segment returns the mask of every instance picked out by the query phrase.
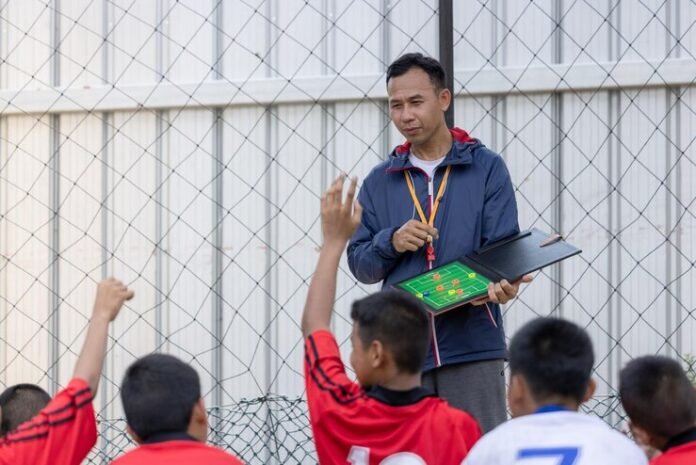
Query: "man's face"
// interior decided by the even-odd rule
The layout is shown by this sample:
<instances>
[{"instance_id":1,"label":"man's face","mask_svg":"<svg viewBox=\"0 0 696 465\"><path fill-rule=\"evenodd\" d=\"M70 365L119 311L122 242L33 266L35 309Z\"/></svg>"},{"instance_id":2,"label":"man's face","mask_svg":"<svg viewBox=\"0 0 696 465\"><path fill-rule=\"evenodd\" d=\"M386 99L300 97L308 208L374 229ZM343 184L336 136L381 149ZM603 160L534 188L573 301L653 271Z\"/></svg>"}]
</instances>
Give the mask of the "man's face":
<instances>
[{"instance_id":1,"label":"man's face","mask_svg":"<svg viewBox=\"0 0 696 465\"><path fill-rule=\"evenodd\" d=\"M451 93L446 89L438 91L434 86L426 72L420 68L414 67L403 75L389 79L387 86L391 119L401 134L410 142L415 145L420 145L428 142L440 127L445 124L443 113L450 105Z\"/></svg>"}]
</instances>

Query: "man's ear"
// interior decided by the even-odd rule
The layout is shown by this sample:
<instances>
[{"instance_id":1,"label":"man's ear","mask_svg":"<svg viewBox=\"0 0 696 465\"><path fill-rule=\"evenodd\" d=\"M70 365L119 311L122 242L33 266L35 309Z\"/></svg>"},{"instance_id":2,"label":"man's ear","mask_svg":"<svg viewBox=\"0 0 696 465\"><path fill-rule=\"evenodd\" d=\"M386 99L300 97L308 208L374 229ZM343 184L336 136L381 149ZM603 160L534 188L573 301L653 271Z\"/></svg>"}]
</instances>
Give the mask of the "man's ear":
<instances>
[{"instance_id":1,"label":"man's ear","mask_svg":"<svg viewBox=\"0 0 696 465\"><path fill-rule=\"evenodd\" d=\"M132 429L129 425L126 425L126 431L128 435L132 438L135 443L139 445L143 444L143 442L140 438Z\"/></svg>"},{"instance_id":2,"label":"man's ear","mask_svg":"<svg viewBox=\"0 0 696 465\"><path fill-rule=\"evenodd\" d=\"M585 393L582 399L582 403L584 403L590 400L593 396L596 390L597 386L596 381L592 378L591 378L588 383Z\"/></svg>"},{"instance_id":3,"label":"man's ear","mask_svg":"<svg viewBox=\"0 0 696 465\"><path fill-rule=\"evenodd\" d=\"M446 88L440 90L438 97L441 109L443 112L447 111L452 102L452 94L450 90Z\"/></svg>"}]
</instances>

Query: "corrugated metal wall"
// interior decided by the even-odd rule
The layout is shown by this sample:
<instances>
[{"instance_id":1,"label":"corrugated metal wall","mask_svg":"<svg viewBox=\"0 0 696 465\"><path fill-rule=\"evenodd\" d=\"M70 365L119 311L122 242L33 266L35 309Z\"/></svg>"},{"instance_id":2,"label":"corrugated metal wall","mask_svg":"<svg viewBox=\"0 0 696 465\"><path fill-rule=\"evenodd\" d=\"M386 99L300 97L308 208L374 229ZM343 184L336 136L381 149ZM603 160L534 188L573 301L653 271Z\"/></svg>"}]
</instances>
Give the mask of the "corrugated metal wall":
<instances>
[{"instance_id":1,"label":"corrugated metal wall","mask_svg":"<svg viewBox=\"0 0 696 465\"><path fill-rule=\"evenodd\" d=\"M96 280L111 273L131 283L138 296L112 327L113 342L99 404L107 417L119 416L118 385L125 367L136 357L156 349L178 354L195 366L203 378L209 405L273 392L296 396L303 392L299 316L318 252L318 196L339 171L363 177L401 140L385 114L383 71L388 63L406 50L437 54L437 1L259 0L222 1L125 0L7 1L0 10L0 256L0 383L37 382L52 389L68 380L84 334ZM693 151L696 5L685 1L466 1L454 1L456 122L506 158L517 192L521 226L560 230L585 253L541 274L505 312L508 334L535 315L560 314L586 325L595 341L602 395L616 385L616 371L629 357L644 353L692 353L696 283L693 214L695 162ZM335 328L347 351L349 301L376 288L357 285L344 265L340 277Z\"/></svg>"}]
</instances>

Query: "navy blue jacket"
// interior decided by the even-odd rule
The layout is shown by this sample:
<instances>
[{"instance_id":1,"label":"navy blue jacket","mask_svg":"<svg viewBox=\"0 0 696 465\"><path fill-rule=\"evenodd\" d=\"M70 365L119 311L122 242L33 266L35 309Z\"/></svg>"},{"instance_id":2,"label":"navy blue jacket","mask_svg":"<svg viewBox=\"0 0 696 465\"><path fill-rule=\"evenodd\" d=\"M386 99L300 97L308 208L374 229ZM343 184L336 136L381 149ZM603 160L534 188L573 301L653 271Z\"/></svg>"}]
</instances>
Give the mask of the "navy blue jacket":
<instances>
[{"instance_id":1,"label":"navy blue jacket","mask_svg":"<svg viewBox=\"0 0 696 465\"><path fill-rule=\"evenodd\" d=\"M436 254L435 266L454 260L491 242L519 232L516 200L508 171L501 157L461 130L455 130L452 148L434 174L434 192L437 192L447 165L452 166L445 192L435 219L435 226L439 232L439 237L434 243ZM349 267L356 278L362 283L375 283L383 281L383 286L388 286L428 270L424 246L416 252L397 253L393 247L391 240L393 233L410 219L419 219L405 180L403 170L410 170L417 194L427 215L428 180L426 174L408 161L408 146L399 146L391 155L388 160L376 166L364 180L358 196L364 210L361 224L349 243L347 251ZM434 317L434 339L424 367L426 371L436 366L483 360L501 359L505 357L505 343L502 316L498 305L479 306L468 305Z\"/></svg>"}]
</instances>

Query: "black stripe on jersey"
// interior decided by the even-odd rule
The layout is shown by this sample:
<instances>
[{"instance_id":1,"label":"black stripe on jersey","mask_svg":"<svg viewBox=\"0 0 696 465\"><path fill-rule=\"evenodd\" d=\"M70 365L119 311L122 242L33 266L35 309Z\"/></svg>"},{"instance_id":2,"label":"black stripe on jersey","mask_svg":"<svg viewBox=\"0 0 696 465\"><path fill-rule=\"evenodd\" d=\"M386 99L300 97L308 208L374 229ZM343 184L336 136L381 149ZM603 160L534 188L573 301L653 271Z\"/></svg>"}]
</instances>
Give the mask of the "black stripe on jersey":
<instances>
[{"instance_id":1,"label":"black stripe on jersey","mask_svg":"<svg viewBox=\"0 0 696 465\"><path fill-rule=\"evenodd\" d=\"M317 377L314 369L312 369L312 365L310 361L309 357L306 353L306 362L308 365L308 371L311 378L320 390L325 391L330 393L334 400L338 403L342 405L346 405L352 403L364 395L361 393L357 395L350 397L346 394L344 394L342 399L334 388L323 385ZM334 383L328 380L331 384L337 387L341 387L343 386L338 386ZM320 367L317 366L317 371L323 372Z\"/></svg>"},{"instance_id":2,"label":"black stripe on jersey","mask_svg":"<svg viewBox=\"0 0 696 465\"><path fill-rule=\"evenodd\" d=\"M340 385L336 385L333 380L331 380L329 376L324 372L321 366L317 363L317 369L328 384L338 387L341 391L341 394L346 397L350 395L344 386ZM319 356L318 351L316 344L312 335L310 335L309 338L314 356L315 361L319 360Z\"/></svg>"},{"instance_id":3,"label":"black stripe on jersey","mask_svg":"<svg viewBox=\"0 0 696 465\"><path fill-rule=\"evenodd\" d=\"M33 430L55 426L71 421L76 417L76 412L71 412L67 417L59 419L53 420L46 419L39 423L25 423L15 430L0 440L0 445L6 445L35 439L44 437L48 434L47 430L46 432L35 433L29 436L22 436L23 433L27 433ZM79 410L92 402L92 396L78 404L70 404L70 406L74 406L75 410ZM50 412L59 412L67 410L63 407Z\"/></svg>"},{"instance_id":4,"label":"black stripe on jersey","mask_svg":"<svg viewBox=\"0 0 696 465\"><path fill-rule=\"evenodd\" d=\"M2 442L0 445L7 445L30 441L47 437L50 431L45 431L30 436L26 436L18 438L9 438ZM77 417L74 413L69 416L65 418L61 419L48 423L44 423L44 426L51 427L56 426L73 421Z\"/></svg>"},{"instance_id":5,"label":"black stripe on jersey","mask_svg":"<svg viewBox=\"0 0 696 465\"><path fill-rule=\"evenodd\" d=\"M314 365L311 360L308 351L305 355L308 370L312 378L321 390L329 391L337 402L344 404L352 402L363 396L362 392L356 395L351 396L344 386L336 384L325 372L319 364ZM319 360L319 354L313 336L311 335L308 337L314 357L315 362ZM317 377L315 371L320 374L324 381L323 384ZM338 388L341 392L343 399L339 398L335 388Z\"/></svg>"}]
</instances>

